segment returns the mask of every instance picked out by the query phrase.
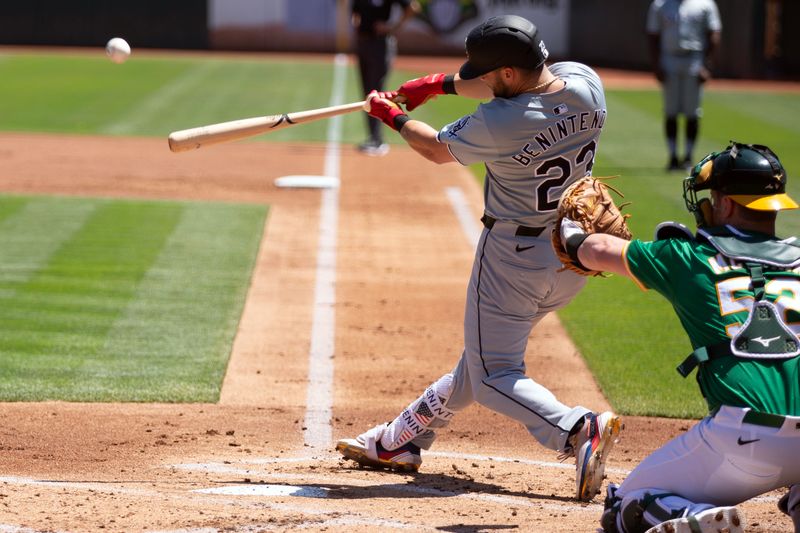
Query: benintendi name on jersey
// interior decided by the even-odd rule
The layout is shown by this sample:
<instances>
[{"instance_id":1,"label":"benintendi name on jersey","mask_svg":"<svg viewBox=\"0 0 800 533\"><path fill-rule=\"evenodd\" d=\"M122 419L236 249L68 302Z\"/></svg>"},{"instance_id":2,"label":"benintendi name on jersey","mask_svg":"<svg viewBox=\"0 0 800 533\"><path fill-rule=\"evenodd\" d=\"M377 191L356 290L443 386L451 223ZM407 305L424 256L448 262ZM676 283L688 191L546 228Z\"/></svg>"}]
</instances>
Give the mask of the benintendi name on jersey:
<instances>
[{"instance_id":1,"label":"benintendi name on jersey","mask_svg":"<svg viewBox=\"0 0 800 533\"><path fill-rule=\"evenodd\" d=\"M587 112L569 115L565 117L535 136L532 143L526 143L517 154L511 158L524 166L529 165L533 159L562 141L577 133L587 131L591 129L601 129L605 123L606 113L605 109L598 109L591 113Z\"/></svg>"}]
</instances>

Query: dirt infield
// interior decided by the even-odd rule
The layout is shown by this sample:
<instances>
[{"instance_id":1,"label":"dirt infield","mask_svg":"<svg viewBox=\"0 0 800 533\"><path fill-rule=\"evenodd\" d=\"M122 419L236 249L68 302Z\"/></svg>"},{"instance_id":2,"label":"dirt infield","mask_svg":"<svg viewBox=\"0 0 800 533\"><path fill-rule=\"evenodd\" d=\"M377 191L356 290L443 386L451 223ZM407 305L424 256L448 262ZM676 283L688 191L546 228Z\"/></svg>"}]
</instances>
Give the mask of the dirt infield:
<instances>
[{"instance_id":1,"label":"dirt infield","mask_svg":"<svg viewBox=\"0 0 800 533\"><path fill-rule=\"evenodd\" d=\"M339 460L330 447L303 444L321 191L277 189L272 180L286 174L320 174L324 163L324 146L238 143L177 155L169 153L163 140L16 134L0 134L0 190L7 192L150 198L197 199L267 203L271 207L252 282L219 404L192 405L29 403L0 404L0 531L227 531L296 530L355 531L394 530L471 532L508 529L548 532L594 531L601 511L601 499L585 505L573 500L574 466L555 462L555 454L537 445L520 426L477 405L461 413L442 435L417 476L365 471ZM339 196L332 438L352 436L392 416L454 363L460 350L462 310L473 250L449 204L447 190L461 190L474 219L481 213L481 194L474 180L461 167L432 165L399 146L384 158L369 158L343 146ZM534 376L566 403L601 409L608 405L554 316L536 329L529 346L528 362ZM631 418L609 465L609 479L617 482L641 459L666 439L686 429L691 421ZM754 531L788 531L790 522L776 512L777 492L744 505Z\"/></svg>"}]
</instances>

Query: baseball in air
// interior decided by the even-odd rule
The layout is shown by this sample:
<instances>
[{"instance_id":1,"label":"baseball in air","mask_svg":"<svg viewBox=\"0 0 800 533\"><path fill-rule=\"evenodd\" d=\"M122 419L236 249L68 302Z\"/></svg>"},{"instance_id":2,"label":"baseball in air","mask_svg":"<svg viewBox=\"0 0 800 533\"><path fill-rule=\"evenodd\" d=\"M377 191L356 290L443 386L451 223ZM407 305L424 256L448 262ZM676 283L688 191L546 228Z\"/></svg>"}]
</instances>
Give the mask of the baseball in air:
<instances>
[{"instance_id":1,"label":"baseball in air","mask_svg":"<svg viewBox=\"0 0 800 533\"><path fill-rule=\"evenodd\" d=\"M131 52L130 46L124 39L117 37L110 39L106 45L106 53L110 60L117 64L125 62L128 58Z\"/></svg>"}]
</instances>

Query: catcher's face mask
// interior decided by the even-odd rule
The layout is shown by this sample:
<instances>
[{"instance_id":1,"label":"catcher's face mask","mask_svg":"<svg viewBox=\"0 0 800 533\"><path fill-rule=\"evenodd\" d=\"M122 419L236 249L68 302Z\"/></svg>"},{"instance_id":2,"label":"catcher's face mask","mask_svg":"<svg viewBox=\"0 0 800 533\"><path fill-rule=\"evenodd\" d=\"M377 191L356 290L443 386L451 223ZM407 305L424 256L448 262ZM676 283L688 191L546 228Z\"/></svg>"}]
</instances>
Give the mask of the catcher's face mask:
<instances>
[{"instance_id":1,"label":"catcher's face mask","mask_svg":"<svg viewBox=\"0 0 800 533\"><path fill-rule=\"evenodd\" d=\"M716 190L728 196L735 202L749 209L764 211L775 211L798 208L798 204L785 193L786 181L786 172L775 154L767 146L746 144L731 141L730 145L722 152L713 152L702 159L692 170L690 176L685 179L683 185L683 195L688 210L695 216L698 226L704 226L711 223L711 206L709 198L699 198L697 192L705 190Z\"/></svg>"}]
</instances>

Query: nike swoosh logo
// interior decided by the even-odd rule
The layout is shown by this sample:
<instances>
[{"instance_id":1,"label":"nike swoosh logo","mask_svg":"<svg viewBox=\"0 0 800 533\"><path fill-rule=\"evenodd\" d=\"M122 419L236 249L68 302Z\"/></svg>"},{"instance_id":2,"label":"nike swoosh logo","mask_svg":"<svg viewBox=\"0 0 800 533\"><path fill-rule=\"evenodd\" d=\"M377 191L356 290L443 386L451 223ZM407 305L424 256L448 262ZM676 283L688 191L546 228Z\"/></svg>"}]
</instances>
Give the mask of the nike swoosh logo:
<instances>
[{"instance_id":1,"label":"nike swoosh logo","mask_svg":"<svg viewBox=\"0 0 800 533\"><path fill-rule=\"evenodd\" d=\"M743 445L751 443L758 441L760 441L760 439L744 440L743 441L741 436L740 436L737 441L738 445Z\"/></svg>"},{"instance_id":2,"label":"nike swoosh logo","mask_svg":"<svg viewBox=\"0 0 800 533\"><path fill-rule=\"evenodd\" d=\"M535 245L533 245L522 247L518 244L517 244L515 250L516 248L516 252L521 252L535 247Z\"/></svg>"}]
</instances>

